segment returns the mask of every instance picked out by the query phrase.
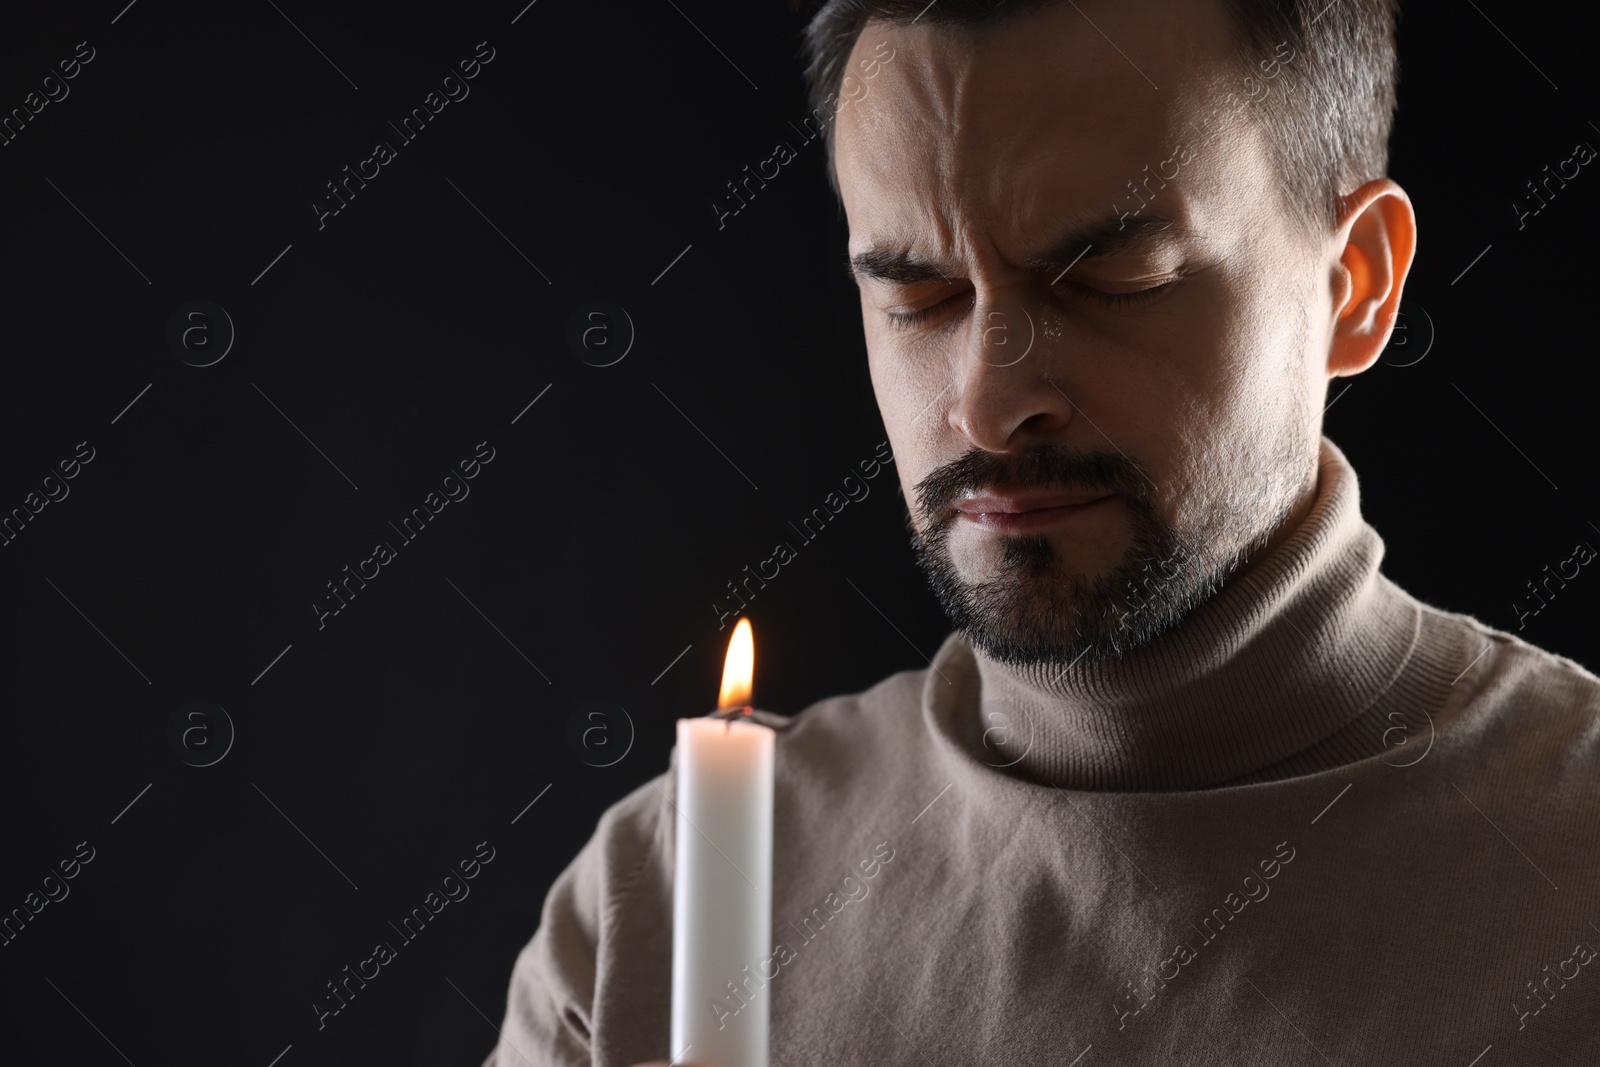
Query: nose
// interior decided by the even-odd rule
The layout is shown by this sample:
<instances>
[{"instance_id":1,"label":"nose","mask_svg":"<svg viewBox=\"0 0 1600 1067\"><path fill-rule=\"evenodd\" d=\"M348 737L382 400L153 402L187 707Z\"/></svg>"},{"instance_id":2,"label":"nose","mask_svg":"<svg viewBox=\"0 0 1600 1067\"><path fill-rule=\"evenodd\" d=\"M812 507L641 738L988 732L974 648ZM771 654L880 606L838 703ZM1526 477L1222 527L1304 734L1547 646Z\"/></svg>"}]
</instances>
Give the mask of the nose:
<instances>
[{"instance_id":1,"label":"nose","mask_svg":"<svg viewBox=\"0 0 1600 1067\"><path fill-rule=\"evenodd\" d=\"M1052 380L1049 346L1044 338L1038 305L1025 295L1011 291L980 296L968 329L952 359L955 392L946 416L949 425L975 446L993 452L1008 452L1063 429L1073 417L1072 404Z\"/></svg>"}]
</instances>

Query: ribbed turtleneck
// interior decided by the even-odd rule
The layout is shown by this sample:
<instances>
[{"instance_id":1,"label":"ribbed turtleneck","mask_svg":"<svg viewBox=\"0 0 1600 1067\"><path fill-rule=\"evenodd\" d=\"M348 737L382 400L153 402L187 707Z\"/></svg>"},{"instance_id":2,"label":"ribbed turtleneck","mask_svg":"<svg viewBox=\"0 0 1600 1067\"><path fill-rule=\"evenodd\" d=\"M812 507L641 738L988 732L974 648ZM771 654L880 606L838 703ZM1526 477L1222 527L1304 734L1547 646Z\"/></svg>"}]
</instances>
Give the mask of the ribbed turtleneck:
<instances>
[{"instance_id":1,"label":"ribbed turtleneck","mask_svg":"<svg viewBox=\"0 0 1600 1067\"><path fill-rule=\"evenodd\" d=\"M1226 582L1221 590L1173 628L1118 660L1011 667L973 651L981 688L979 708L965 707L970 722L944 724L971 739L1004 714L1016 759L989 761L1010 774L1067 789L1106 791L1196 790L1272 774L1263 771L1315 748L1328 754L1313 765L1350 757L1353 749L1372 748L1373 732L1357 722L1400 676L1418 637L1418 604L1379 574L1384 543L1361 515L1356 474L1340 450L1324 437L1314 504L1287 539ZM1341 733L1365 739L1336 744Z\"/></svg>"}]
</instances>

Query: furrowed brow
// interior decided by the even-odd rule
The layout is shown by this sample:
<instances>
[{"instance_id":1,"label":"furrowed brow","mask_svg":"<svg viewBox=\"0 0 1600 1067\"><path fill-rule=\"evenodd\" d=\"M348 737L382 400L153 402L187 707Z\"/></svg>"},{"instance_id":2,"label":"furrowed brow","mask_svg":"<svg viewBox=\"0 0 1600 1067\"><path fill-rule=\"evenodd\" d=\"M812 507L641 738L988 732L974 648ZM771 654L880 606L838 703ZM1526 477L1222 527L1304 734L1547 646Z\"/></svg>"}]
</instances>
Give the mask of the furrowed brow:
<instances>
[{"instance_id":1,"label":"furrowed brow","mask_svg":"<svg viewBox=\"0 0 1600 1067\"><path fill-rule=\"evenodd\" d=\"M1190 231L1169 218L1155 214L1130 218L1109 217L1098 223L1072 229L1055 241L1045 253L1030 258L1026 263L1030 268L1041 271L1062 273L1082 259L1097 259L1135 250L1184 243L1192 238Z\"/></svg>"},{"instance_id":2,"label":"furrowed brow","mask_svg":"<svg viewBox=\"0 0 1600 1067\"><path fill-rule=\"evenodd\" d=\"M846 264L847 274L856 282L867 279L902 285L909 285L948 280L948 276L933 263L904 250L868 249L850 258Z\"/></svg>"},{"instance_id":3,"label":"furrowed brow","mask_svg":"<svg viewBox=\"0 0 1600 1067\"><path fill-rule=\"evenodd\" d=\"M1026 265L1033 270L1062 273L1081 259L1097 259L1132 250L1186 242L1192 237L1190 231L1169 218L1157 214L1130 218L1113 216L1089 225L1072 228L1052 243L1048 250L1027 260ZM858 284L865 278L903 286L950 280L949 276L934 263L904 249L867 249L849 258L844 265L847 275Z\"/></svg>"}]
</instances>

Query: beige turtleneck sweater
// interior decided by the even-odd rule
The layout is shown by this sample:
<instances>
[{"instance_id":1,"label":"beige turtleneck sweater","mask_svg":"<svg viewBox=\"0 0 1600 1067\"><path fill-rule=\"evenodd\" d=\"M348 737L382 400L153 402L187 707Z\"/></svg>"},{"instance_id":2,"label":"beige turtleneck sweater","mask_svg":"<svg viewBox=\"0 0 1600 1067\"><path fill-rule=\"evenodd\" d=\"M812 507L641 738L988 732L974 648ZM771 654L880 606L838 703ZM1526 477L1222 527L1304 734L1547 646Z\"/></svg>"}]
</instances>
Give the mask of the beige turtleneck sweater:
<instances>
[{"instance_id":1,"label":"beige turtleneck sweater","mask_svg":"<svg viewBox=\"0 0 1600 1067\"><path fill-rule=\"evenodd\" d=\"M1437 1064L1461 1066L1600 1064L1600 680L1576 664L1470 619L1421 604L1378 573L1383 543L1360 516L1356 477L1342 453L1324 440L1316 505L1299 529L1175 629L1118 662L1024 671L997 665L951 634L927 669L897 673L865 692L826 699L777 724L772 954L718 1010L735 1018L744 998L769 997L772 1065L1153 1064ZM514 965L500 1042L483 1067L630 1064L669 1057L674 768L615 803L546 896L538 928Z\"/></svg>"}]
</instances>

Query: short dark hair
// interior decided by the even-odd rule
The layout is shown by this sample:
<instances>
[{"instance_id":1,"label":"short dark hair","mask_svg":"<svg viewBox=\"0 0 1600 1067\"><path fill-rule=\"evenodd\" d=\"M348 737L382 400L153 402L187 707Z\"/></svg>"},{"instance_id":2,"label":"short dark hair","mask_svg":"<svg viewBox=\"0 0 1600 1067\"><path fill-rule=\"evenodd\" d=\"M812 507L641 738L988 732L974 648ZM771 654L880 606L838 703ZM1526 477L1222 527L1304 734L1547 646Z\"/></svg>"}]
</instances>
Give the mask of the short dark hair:
<instances>
[{"instance_id":1,"label":"short dark hair","mask_svg":"<svg viewBox=\"0 0 1600 1067\"><path fill-rule=\"evenodd\" d=\"M1286 203L1314 233L1335 225L1343 197L1365 182L1386 175L1399 72L1395 41L1399 0L1222 0L1234 28L1235 57L1247 75L1285 43L1292 52L1286 65L1289 91L1272 88L1246 109L1263 132L1283 181ZM869 20L904 25L916 21L952 27L984 27L1056 4L1059 0L824 0L803 33L809 105L818 118L831 117L853 45ZM823 121L829 181L837 195L834 123Z\"/></svg>"}]
</instances>

